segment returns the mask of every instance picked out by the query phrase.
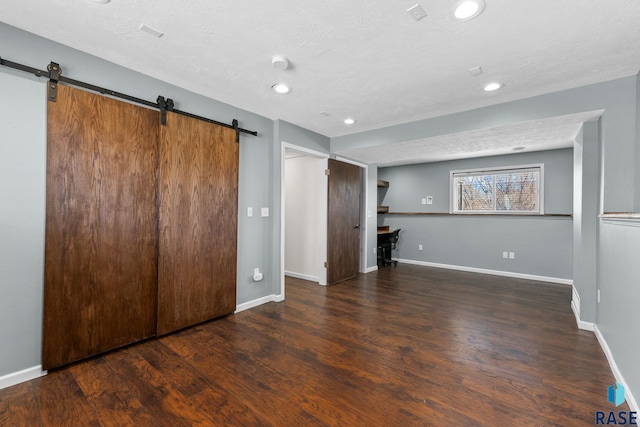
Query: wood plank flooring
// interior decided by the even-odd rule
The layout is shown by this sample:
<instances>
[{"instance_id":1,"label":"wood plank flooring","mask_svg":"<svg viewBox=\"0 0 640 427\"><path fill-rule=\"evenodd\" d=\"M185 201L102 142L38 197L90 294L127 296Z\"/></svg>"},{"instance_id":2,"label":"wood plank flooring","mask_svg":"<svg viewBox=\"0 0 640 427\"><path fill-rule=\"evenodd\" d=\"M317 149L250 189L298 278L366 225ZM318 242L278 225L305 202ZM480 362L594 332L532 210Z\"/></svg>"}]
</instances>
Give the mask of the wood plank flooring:
<instances>
[{"instance_id":1,"label":"wood plank flooring","mask_svg":"<svg viewBox=\"0 0 640 427\"><path fill-rule=\"evenodd\" d=\"M606 401L607 387L615 381L594 333L577 330L571 308L569 286L399 264L328 288L288 277L285 302L268 304L50 372L48 376L0 390L0 426L298 426L317 425L366 426L551 426L594 425L595 411L629 410L626 403L616 409Z\"/></svg>"}]
</instances>

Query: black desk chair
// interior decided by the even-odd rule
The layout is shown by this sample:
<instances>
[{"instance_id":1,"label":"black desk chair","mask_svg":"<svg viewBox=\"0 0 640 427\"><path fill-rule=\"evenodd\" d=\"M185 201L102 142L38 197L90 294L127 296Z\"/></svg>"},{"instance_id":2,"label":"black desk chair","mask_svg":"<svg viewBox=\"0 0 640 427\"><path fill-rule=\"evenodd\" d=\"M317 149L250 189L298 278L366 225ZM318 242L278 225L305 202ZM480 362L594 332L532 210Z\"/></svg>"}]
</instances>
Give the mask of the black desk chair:
<instances>
[{"instance_id":1,"label":"black desk chair","mask_svg":"<svg viewBox=\"0 0 640 427\"><path fill-rule=\"evenodd\" d=\"M402 229L397 229L392 232L384 235L383 236L387 238L379 242L378 251L379 260L381 265L384 266L389 265L393 263L396 267L398 261L391 259L391 251L396 249L399 238L399 233Z\"/></svg>"}]
</instances>

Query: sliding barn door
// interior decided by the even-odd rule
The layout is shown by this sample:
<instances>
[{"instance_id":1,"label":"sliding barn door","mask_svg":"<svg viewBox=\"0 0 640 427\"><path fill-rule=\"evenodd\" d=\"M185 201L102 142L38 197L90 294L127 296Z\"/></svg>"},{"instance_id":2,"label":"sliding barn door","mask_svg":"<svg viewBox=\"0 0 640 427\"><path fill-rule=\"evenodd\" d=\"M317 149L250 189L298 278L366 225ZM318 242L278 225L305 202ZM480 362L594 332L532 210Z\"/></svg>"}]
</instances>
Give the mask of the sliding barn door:
<instances>
[{"instance_id":1,"label":"sliding barn door","mask_svg":"<svg viewBox=\"0 0 640 427\"><path fill-rule=\"evenodd\" d=\"M239 148L235 140L235 131L227 128L168 112L167 125L161 127L160 152L160 236L158 299L158 334L164 334L223 315L231 313L235 310L236 298L238 163Z\"/></svg>"},{"instance_id":2,"label":"sliding barn door","mask_svg":"<svg viewBox=\"0 0 640 427\"><path fill-rule=\"evenodd\" d=\"M43 369L50 369L155 335L157 292L157 216L158 112L58 84L58 101L48 103L47 184L43 345Z\"/></svg>"},{"instance_id":3,"label":"sliding barn door","mask_svg":"<svg viewBox=\"0 0 640 427\"><path fill-rule=\"evenodd\" d=\"M361 169L357 166L332 159L329 159L328 194L327 262L327 285L332 285L356 277L359 269L360 235L359 225L360 219Z\"/></svg>"}]
</instances>

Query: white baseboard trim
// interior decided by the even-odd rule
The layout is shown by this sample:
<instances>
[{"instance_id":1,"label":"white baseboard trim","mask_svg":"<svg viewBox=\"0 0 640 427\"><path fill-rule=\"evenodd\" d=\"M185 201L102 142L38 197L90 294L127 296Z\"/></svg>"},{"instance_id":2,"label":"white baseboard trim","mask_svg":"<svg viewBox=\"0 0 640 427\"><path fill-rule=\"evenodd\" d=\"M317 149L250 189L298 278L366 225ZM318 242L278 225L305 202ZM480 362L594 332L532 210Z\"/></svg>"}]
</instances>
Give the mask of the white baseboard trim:
<instances>
[{"instance_id":1,"label":"white baseboard trim","mask_svg":"<svg viewBox=\"0 0 640 427\"><path fill-rule=\"evenodd\" d=\"M571 307L576 319L576 323L578 328L582 330L590 331L594 331L595 325L594 323L583 321L580 318L580 314L579 309L576 308L574 301L571 302Z\"/></svg>"},{"instance_id":2,"label":"white baseboard trim","mask_svg":"<svg viewBox=\"0 0 640 427\"><path fill-rule=\"evenodd\" d=\"M266 303L273 302L280 302L284 300L284 297L281 295L277 295L274 294L263 297L237 305L234 314L259 306Z\"/></svg>"},{"instance_id":3,"label":"white baseboard trim","mask_svg":"<svg viewBox=\"0 0 640 427\"><path fill-rule=\"evenodd\" d=\"M285 270L285 276L288 276L300 279L314 282L319 283L320 281L319 277L305 274L288 271Z\"/></svg>"},{"instance_id":4,"label":"white baseboard trim","mask_svg":"<svg viewBox=\"0 0 640 427\"><path fill-rule=\"evenodd\" d=\"M595 335L603 350L608 361L613 374L617 382L623 385L625 389L625 399L629 406L631 411L640 412L637 401L635 399L630 389L624 379L615 361L612 353L604 337L596 325L594 328Z\"/></svg>"},{"instance_id":5,"label":"white baseboard trim","mask_svg":"<svg viewBox=\"0 0 640 427\"><path fill-rule=\"evenodd\" d=\"M377 265L372 267L367 268L364 272L366 275L366 273L370 273L378 270L378 266Z\"/></svg>"},{"instance_id":6,"label":"white baseboard trim","mask_svg":"<svg viewBox=\"0 0 640 427\"><path fill-rule=\"evenodd\" d=\"M47 371L43 371L41 365L39 365L9 374L0 377L0 389L6 388L24 382L28 381L47 375Z\"/></svg>"},{"instance_id":7,"label":"white baseboard trim","mask_svg":"<svg viewBox=\"0 0 640 427\"><path fill-rule=\"evenodd\" d=\"M595 324L590 322L582 321L580 317L580 298L576 288L572 284L572 294L571 307L575 317L577 326L579 329L589 331L594 331Z\"/></svg>"},{"instance_id":8,"label":"white baseboard trim","mask_svg":"<svg viewBox=\"0 0 640 427\"><path fill-rule=\"evenodd\" d=\"M486 274L508 277L555 283L569 285L573 285L573 280L560 278L551 277L504 271L484 269L480 268L436 263L404 259L394 259L401 263L425 266L439 268Z\"/></svg>"}]
</instances>

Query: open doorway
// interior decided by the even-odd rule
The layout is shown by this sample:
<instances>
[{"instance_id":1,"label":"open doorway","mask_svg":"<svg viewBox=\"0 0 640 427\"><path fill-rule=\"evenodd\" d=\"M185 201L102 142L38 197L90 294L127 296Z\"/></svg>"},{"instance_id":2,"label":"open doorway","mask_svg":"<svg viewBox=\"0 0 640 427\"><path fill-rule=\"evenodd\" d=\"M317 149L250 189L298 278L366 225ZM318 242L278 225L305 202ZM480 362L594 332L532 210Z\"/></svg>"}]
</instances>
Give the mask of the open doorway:
<instances>
[{"instance_id":1,"label":"open doorway","mask_svg":"<svg viewBox=\"0 0 640 427\"><path fill-rule=\"evenodd\" d=\"M327 178L325 174L329 155L290 144L284 142L283 181L283 225L282 229L283 259L283 272L282 283L284 296L284 275L311 281L326 286L326 270L324 266L327 248Z\"/></svg>"},{"instance_id":2,"label":"open doorway","mask_svg":"<svg viewBox=\"0 0 640 427\"><path fill-rule=\"evenodd\" d=\"M327 285L327 270L324 265L327 260L328 188L328 178L325 172L328 168L329 154L282 141L281 205L281 287L280 296L285 299L285 275L312 281L322 285ZM349 163L360 168L361 193L360 204L359 239L360 248L358 256L359 272L367 272L367 213L367 181L368 171L367 166L347 159L337 158L341 162Z\"/></svg>"}]
</instances>

